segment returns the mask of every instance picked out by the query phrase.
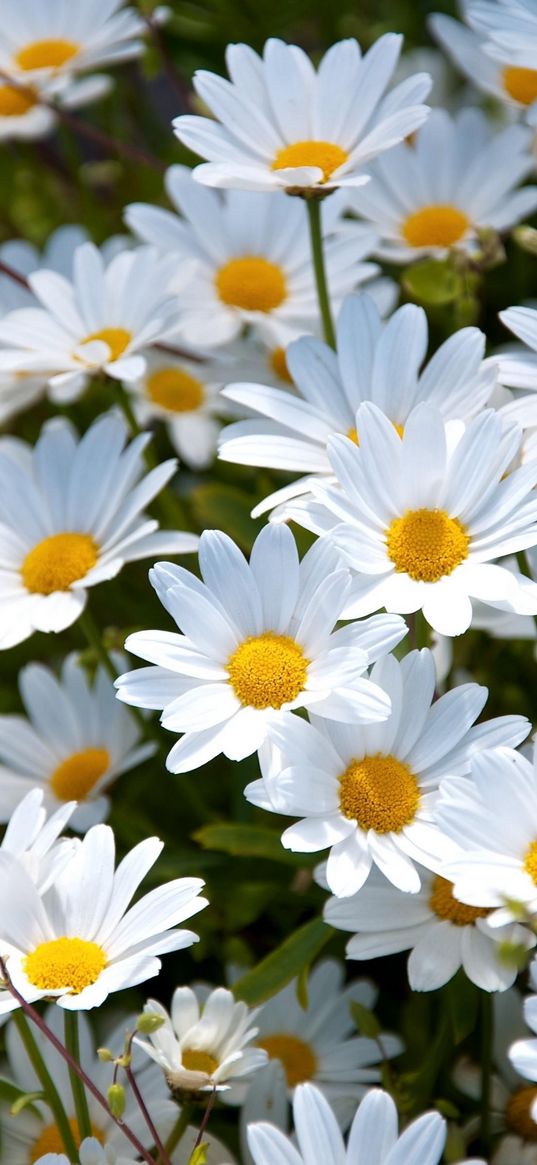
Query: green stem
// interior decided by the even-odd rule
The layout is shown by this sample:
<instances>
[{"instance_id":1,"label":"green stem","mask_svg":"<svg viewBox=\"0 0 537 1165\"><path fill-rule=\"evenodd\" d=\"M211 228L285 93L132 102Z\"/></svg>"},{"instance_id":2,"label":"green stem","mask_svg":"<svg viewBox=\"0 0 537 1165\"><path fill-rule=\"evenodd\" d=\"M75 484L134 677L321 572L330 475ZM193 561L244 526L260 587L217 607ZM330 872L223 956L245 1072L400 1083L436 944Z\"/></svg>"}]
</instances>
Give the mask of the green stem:
<instances>
[{"instance_id":1,"label":"green stem","mask_svg":"<svg viewBox=\"0 0 537 1165\"><path fill-rule=\"evenodd\" d=\"M189 1104L184 1104L180 1111L179 1116L170 1134L165 1143L164 1147L166 1155L170 1156L182 1138L187 1128L192 1115L192 1108Z\"/></svg>"},{"instance_id":2,"label":"green stem","mask_svg":"<svg viewBox=\"0 0 537 1165\"><path fill-rule=\"evenodd\" d=\"M78 1150L65 1109L28 1022L22 1011L13 1011L13 1019L29 1059L42 1085L47 1102L54 1117L55 1122L69 1160L76 1163L78 1159Z\"/></svg>"},{"instance_id":3,"label":"green stem","mask_svg":"<svg viewBox=\"0 0 537 1165\"><path fill-rule=\"evenodd\" d=\"M69 1074L73 1098L81 1141L92 1136L92 1129L87 1098L85 1089L82 1079L69 1067ZM65 1034L65 1041L66 1047L73 1059L80 1065L80 1048L78 1018L77 1012L70 1012L66 1008L64 1012Z\"/></svg>"},{"instance_id":4,"label":"green stem","mask_svg":"<svg viewBox=\"0 0 537 1165\"><path fill-rule=\"evenodd\" d=\"M325 340L332 348L336 348L336 341L326 274L324 258L321 213L321 200L316 198L306 199L309 222L312 259L315 277L320 312Z\"/></svg>"},{"instance_id":5,"label":"green stem","mask_svg":"<svg viewBox=\"0 0 537 1165\"><path fill-rule=\"evenodd\" d=\"M431 646L431 629L421 609L415 612L415 631L416 647L419 649Z\"/></svg>"},{"instance_id":6,"label":"green stem","mask_svg":"<svg viewBox=\"0 0 537 1165\"><path fill-rule=\"evenodd\" d=\"M482 1077L481 1100L481 1126L480 1133L481 1149L487 1159L490 1151L490 1114L493 1060L494 1017L493 1006L493 994L481 990L481 1067Z\"/></svg>"},{"instance_id":7,"label":"green stem","mask_svg":"<svg viewBox=\"0 0 537 1165\"><path fill-rule=\"evenodd\" d=\"M112 680L116 680L118 673L112 659L102 641L101 633L87 606L79 617L79 623L89 646L95 653L100 662ZM153 724L144 718L139 708L130 706L129 711L137 722L144 735L153 735Z\"/></svg>"}]
</instances>

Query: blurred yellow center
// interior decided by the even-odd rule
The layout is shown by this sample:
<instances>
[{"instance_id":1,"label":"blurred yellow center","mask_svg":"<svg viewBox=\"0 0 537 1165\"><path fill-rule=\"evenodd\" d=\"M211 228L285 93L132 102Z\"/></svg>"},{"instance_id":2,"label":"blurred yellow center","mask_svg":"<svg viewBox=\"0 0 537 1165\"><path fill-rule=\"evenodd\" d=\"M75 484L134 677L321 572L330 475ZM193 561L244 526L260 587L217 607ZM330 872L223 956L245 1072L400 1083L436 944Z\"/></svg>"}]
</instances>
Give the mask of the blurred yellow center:
<instances>
[{"instance_id":1,"label":"blurred yellow center","mask_svg":"<svg viewBox=\"0 0 537 1165\"><path fill-rule=\"evenodd\" d=\"M107 749L90 747L69 757L60 763L50 777L50 784L53 792L58 799L66 801L74 800L83 801L103 774L108 770L110 763L110 756Z\"/></svg>"},{"instance_id":2,"label":"blurred yellow center","mask_svg":"<svg viewBox=\"0 0 537 1165\"><path fill-rule=\"evenodd\" d=\"M23 960L24 971L31 983L42 991L54 991L68 988L72 994L78 994L96 981L106 965L106 956L101 947L94 942L74 937L61 937L41 944Z\"/></svg>"},{"instance_id":3,"label":"blurred yellow center","mask_svg":"<svg viewBox=\"0 0 537 1165\"><path fill-rule=\"evenodd\" d=\"M406 573L415 581L435 582L448 575L467 558L470 539L463 525L455 518L451 518L445 511L439 510L420 509L411 511L392 521L387 531L386 542L388 555L398 572Z\"/></svg>"},{"instance_id":4,"label":"blurred yellow center","mask_svg":"<svg viewBox=\"0 0 537 1165\"><path fill-rule=\"evenodd\" d=\"M472 924L478 918L485 917L490 914L490 909L469 906L462 903L454 897L452 883L438 875L434 879L432 892L429 901L430 908L440 919L448 921L457 926L464 926Z\"/></svg>"},{"instance_id":5,"label":"blurred yellow center","mask_svg":"<svg viewBox=\"0 0 537 1165\"><path fill-rule=\"evenodd\" d=\"M257 1041L258 1046L266 1051L270 1059L278 1059L282 1064L286 1075L288 1087L293 1087L314 1077L317 1069L317 1060L310 1046L294 1035L282 1034L266 1035Z\"/></svg>"},{"instance_id":6,"label":"blurred yellow center","mask_svg":"<svg viewBox=\"0 0 537 1165\"><path fill-rule=\"evenodd\" d=\"M108 327L87 335L81 342L83 345L94 341L100 341L106 343L110 350L110 360L118 360L132 340L132 334L129 330L119 327Z\"/></svg>"},{"instance_id":7,"label":"blurred yellow center","mask_svg":"<svg viewBox=\"0 0 537 1165\"><path fill-rule=\"evenodd\" d=\"M77 55L80 47L77 43L64 39L44 39L33 42L20 49L13 59L20 69L29 70L44 68L57 68L62 66Z\"/></svg>"},{"instance_id":8,"label":"blurred yellow center","mask_svg":"<svg viewBox=\"0 0 537 1165\"><path fill-rule=\"evenodd\" d=\"M0 117L17 117L22 116L35 106L36 102L36 95L32 90L8 85L0 85Z\"/></svg>"},{"instance_id":9,"label":"blurred yellow center","mask_svg":"<svg viewBox=\"0 0 537 1165\"><path fill-rule=\"evenodd\" d=\"M347 430L346 434L347 438L357 445L359 445L359 440L357 431L356 427L352 426ZM392 422L393 427L401 439L404 435L404 425L398 423Z\"/></svg>"},{"instance_id":10,"label":"blurred yellow center","mask_svg":"<svg viewBox=\"0 0 537 1165\"><path fill-rule=\"evenodd\" d=\"M507 1103L505 1116L507 1127L527 1141L537 1142L537 1124L531 1115L531 1107L537 1099L537 1087L529 1085L521 1088L510 1097Z\"/></svg>"},{"instance_id":11,"label":"blurred yellow center","mask_svg":"<svg viewBox=\"0 0 537 1165\"><path fill-rule=\"evenodd\" d=\"M413 247L450 247L461 239L470 225L470 221L464 213L454 206L438 204L424 207L418 211L408 216L404 221L401 228L402 235L408 244Z\"/></svg>"},{"instance_id":12,"label":"blurred yellow center","mask_svg":"<svg viewBox=\"0 0 537 1165\"><path fill-rule=\"evenodd\" d=\"M48 595L58 591L66 591L76 581L84 577L96 564L98 555L98 546L89 534L70 532L54 534L42 540L27 555L21 567L21 573L24 584L30 592Z\"/></svg>"},{"instance_id":13,"label":"blurred yellow center","mask_svg":"<svg viewBox=\"0 0 537 1165\"><path fill-rule=\"evenodd\" d=\"M244 256L229 261L218 270L215 277L215 284L218 295L225 304L245 310L268 313L278 307L285 300L287 293L285 276L280 266L260 256Z\"/></svg>"},{"instance_id":14,"label":"blurred yellow center","mask_svg":"<svg viewBox=\"0 0 537 1165\"><path fill-rule=\"evenodd\" d=\"M502 79L505 90L512 99L525 106L532 104L537 98L537 69L513 67L504 68L502 74Z\"/></svg>"},{"instance_id":15,"label":"blurred yellow center","mask_svg":"<svg viewBox=\"0 0 537 1165\"><path fill-rule=\"evenodd\" d=\"M267 632L257 636L246 639L229 658L227 668L231 685L242 704L260 709L270 707L279 708L284 704L295 699L303 689L306 679L308 662L300 646L290 637L272 632Z\"/></svg>"},{"instance_id":16,"label":"blurred yellow center","mask_svg":"<svg viewBox=\"0 0 537 1165\"><path fill-rule=\"evenodd\" d=\"M330 142L317 140L305 140L286 146L279 150L272 164L272 170L300 167L317 167L323 171L323 182L327 181L336 169L343 165L348 159L348 153L338 145Z\"/></svg>"},{"instance_id":17,"label":"blurred yellow center","mask_svg":"<svg viewBox=\"0 0 537 1165\"><path fill-rule=\"evenodd\" d=\"M533 841L528 848L525 855L523 865L525 870L537 886L537 841Z\"/></svg>"},{"instance_id":18,"label":"blurred yellow center","mask_svg":"<svg viewBox=\"0 0 537 1165\"><path fill-rule=\"evenodd\" d=\"M182 1066L188 1071L200 1072L211 1076L219 1065L219 1061L209 1053L203 1050L189 1049L184 1049L181 1055Z\"/></svg>"},{"instance_id":19,"label":"blurred yellow center","mask_svg":"<svg viewBox=\"0 0 537 1165\"><path fill-rule=\"evenodd\" d=\"M294 383L288 368L285 349L281 346L275 348L270 354L270 367L280 379L291 385Z\"/></svg>"},{"instance_id":20,"label":"blurred yellow center","mask_svg":"<svg viewBox=\"0 0 537 1165\"><path fill-rule=\"evenodd\" d=\"M176 367L158 369L148 377L146 385L147 395L153 402L170 411L177 413L195 411L204 401L204 388L202 382L185 371Z\"/></svg>"},{"instance_id":21,"label":"blurred yellow center","mask_svg":"<svg viewBox=\"0 0 537 1165\"><path fill-rule=\"evenodd\" d=\"M32 1145L30 1150L29 1165L33 1165L48 1153L64 1155L64 1144L57 1126L53 1124L45 1127ZM81 1140L76 1117L68 1118L71 1130L76 1147L79 1148ZM91 1136L104 1145L104 1138L102 1130L92 1124L91 1129Z\"/></svg>"},{"instance_id":22,"label":"blurred yellow center","mask_svg":"<svg viewBox=\"0 0 537 1165\"><path fill-rule=\"evenodd\" d=\"M420 802L419 786L411 768L393 756L378 753L359 760L353 760L340 778L340 808L343 815L365 830L371 829L378 833L398 832L414 818Z\"/></svg>"}]
</instances>

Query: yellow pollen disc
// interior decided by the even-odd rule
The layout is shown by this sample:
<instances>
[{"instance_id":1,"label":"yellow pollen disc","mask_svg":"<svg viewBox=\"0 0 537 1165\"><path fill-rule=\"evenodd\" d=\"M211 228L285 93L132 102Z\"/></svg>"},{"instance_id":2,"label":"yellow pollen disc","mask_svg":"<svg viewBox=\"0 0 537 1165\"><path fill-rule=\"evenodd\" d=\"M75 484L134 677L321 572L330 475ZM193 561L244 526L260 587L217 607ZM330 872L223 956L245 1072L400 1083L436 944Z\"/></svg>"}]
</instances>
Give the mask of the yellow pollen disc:
<instances>
[{"instance_id":1,"label":"yellow pollen disc","mask_svg":"<svg viewBox=\"0 0 537 1165\"><path fill-rule=\"evenodd\" d=\"M387 531L386 542L388 555L399 573L407 573L415 581L435 582L448 575L467 558L470 539L463 525L456 518L452 518L443 510L419 509L414 511L408 511L401 517L393 520Z\"/></svg>"},{"instance_id":2,"label":"yellow pollen disc","mask_svg":"<svg viewBox=\"0 0 537 1165\"><path fill-rule=\"evenodd\" d=\"M55 1124L46 1126L32 1145L30 1150L29 1165L33 1165L48 1153L63 1155L64 1151L64 1145L58 1128ZM80 1134L76 1117L68 1118L76 1147L80 1148ZM104 1138L102 1130L92 1124L91 1129L91 1136L104 1145Z\"/></svg>"},{"instance_id":3,"label":"yellow pollen disc","mask_svg":"<svg viewBox=\"0 0 537 1165\"><path fill-rule=\"evenodd\" d=\"M96 981L106 965L106 956L101 947L94 942L74 937L61 937L41 944L24 959L24 970L31 983L42 991L54 991L68 988L71 994L78 994Z\"/></svg>"},{"instance_id":4,"label":"yellow pollen disc","mask_svg":"<svg viewBox=\"0 0 537 1165\"><path fill-rule=\"evenodd\" d=\"M0 85L0 117L21 117L36 105L36 96L32 90L8 85Z\"/></svg>"},{"instance_id":5,"label":"yellow pollen disc","mask_svg":"<svg viewBox=\"0 0 537 1165\"><path fill-rule=\"evenodd\" d=\"M398 832L414 819L420 803L419 785L409 766L392 756L378 753L351 762L340 778L340 807L342 814L366 831L371 829L378 833Z\"/></svg>"},{"instance_id":6,"label":"yellow pollen disc","mask_svg":"<svg viewBox=\"0 0 537 1165\"><path fill-rule=\"evenodd\" d=\"M305 140L286 146L279 150L272 164L272 170L300 167L317 167L323 171L323 182L327 181L335 171L347 161L349 156L347 152L338 145L330 142L317 140Z\"/></svg>"},{"instance_id":7,"label":"yellow pollen disc","mask_svg":"<svg viewBox=\"0 0 537 1165\"><path fill-rule=\"evenodd\" d=\"M271 353L269 363L271 368L276 374L278 378L291 385L294 383L289 371L286 358L286 353L284 347L276 347Z\"/></svg>"},{"instance_id":8,"label":"yellow pollen disc","mask_svg":"<svg viewBox=\"0 0 537 1165\"><path fill-rule=\"evenodd\" d=\"M506 92L516 101L525 106L532 104L537 98L537 69L513 67L505 67L502 73L503 84Z\"/></svg>"},{"instance_id":9,"label":"yellow pollen disc","mask_svg":"<svg viewBox=\"0 0 537 1165\"><path fill-rule=\"evenodd\" d=\"M49 536L33 547L24 560L21 569L21 573L24 584L30 592L48 595L58 591L66 591L76 581L82 578L95 566L98 556L98 546L89 534L69 532Z\"/></svg>"},{"instance_id":10,"label":"yellow pollen disc","mask_svg":"<svg viewBox=\"0 0 537 1165\"><path fill-rule=\"evenodd\" d=\"M94 333L88 335L79 343L84 344L94 341L101 341L107 344L110 350L110 360L118 360L132 340L132 333L126 329L119 327L111 327L109 328L104 328Z\"/></svg>"},{"instance_id":11,"label":"yellow pollen disc","mask_svg":"<svg viewBox=\"0 0 537 1165\"><path fill-rule=\"evenodd\" d=\"M537 840L531 843L526 852L523 864L524 869L532 879L537 886Z\"/></svg>"},{"instance_id":12,"label":"yellow pollen disc","mask_svg":"<svg viewBox=\"0 0 537 1165\"><path fill-rule=\"evenodd\" d=\"M477 918L486 917L491 913L489 908L472 907L462 903L454 896L452 883L438 875L434 878L433 889L429 901L430 908L440 919L448 921L457 926L464 926L472 924Z\"/></svg>"},{"instance_id":13,"label":"yellow pollen disc","mask_svg":"<svg viewBox=\"0 0 537 1165\"><path fill-rule=\"evenodd\" d=\"M242 704L260 709L270 707L277 708L297 698L306 681L308 662L300 646L290 637L267 631L259 636L247 638L229 658L227 668L230 683Z\"/></svg>"},{"instance_id":14,"label":"yellow pollen disc","mask_svg":"<svg viewBox=\"0 0 537 1165\"><path fill-rule=\"evenodd\" d=\"M69 757L59 764L50 777L50 784L53 792L59 800L68 801L72 800L83 801L109 767L110 757L107 749L90 747Z\"/></svg>"},{"instance_id":15,"label":"yellow pollen disc","mask_svg":"<svg viewBox=\"0 0 537 1165\"><path fill-rule=\"evenodd\" d=\"M531 1108L537 1097L537 1086L525 1086L515 1092L508 1100L505 1114L507 1127L527 1141L537 1142L537 1124L531 1116Z\"/></svg>"},{"instance_id":16,"label":"yellow pollen disc","mask_svg":"<svg viewBox=\"0 0 537 1165\"><path fill-rule=\"evenodd\" d=\"M182 1066L188 1071L201 1072L211 1077L219 1065L219 1061L209 1053L203 1050L189 1049L185 1049L181 1054Z\"/></svg>"},{"instance_id":17,"label":"yellow pollen disc","mask_svg":"<svg viewBox=\"0 0 537 1165\"><path fill-rule=\"evenodd\" d=\"M59 68L78 54L80 46L76 43L63 39L43 39L31 43L19 50L14 59L18 67L24 70L31 70L43 68Z\"/></svg>"},{"instance_id":18,"label":"yellow pollen disc","mask_svg":"<svg viewBox=\"0 0 537 1165\"><path fill-rule=\"evenodd\" d=\"M218 296L225 304L245 310L267 313L279 307L286 298L287 292L285 275L280 266L260 256L243 256L229 261L218 270L215 277L215 284Z\"/></svg>"},{"instance_id":19,"label":"yellow pollen disc","mask_svg":"<svg viewBox=\"0 0 537 1165\"><path fill-rule=\"evenodd\" d=\"M170 411L179 413L194 411L204 402L204 388L202 382L185 371L176 367L158 369L148 377L146 384L147 395L153 402Z\"/></svg>"},{"instance_id":20,"label":"yellow pollen disc","mask_svg":"<svg viewBox=\"0 0 537 1165\"><path fill-rule=\"evenodd\" d=\"M312 1079L315 1075L317 1068L317 1060L309 1045L294 1035L282 1034L266 1035L257 1041L257 1045L266 1051L270 1059L278 1059L282 1064L286 1075L288 1087L293 1087L298 1084Z\"/></svg>"},{"instance_id":21,"label":"yellow pollen disc","mask_svg":"<svg viewBox=\"0 0 537 1165\"><path fill-rule=\"evenodd\" d=\"M408 244L413 247L450 247L462 238L470 225L470 220L462 211L453 206L438 204L424 207L406 218L401 226L401 233Z\"/></svg>"}]
</instances>

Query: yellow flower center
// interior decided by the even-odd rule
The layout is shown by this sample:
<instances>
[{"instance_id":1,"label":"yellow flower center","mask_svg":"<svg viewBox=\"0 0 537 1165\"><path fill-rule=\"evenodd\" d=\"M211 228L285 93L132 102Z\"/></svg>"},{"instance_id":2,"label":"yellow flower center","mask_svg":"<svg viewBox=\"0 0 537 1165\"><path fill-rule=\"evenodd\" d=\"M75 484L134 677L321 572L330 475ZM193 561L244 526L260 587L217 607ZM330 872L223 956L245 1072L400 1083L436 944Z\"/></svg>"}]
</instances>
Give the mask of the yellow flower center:
<instances>
[{"instance_id":1,"label":"yellow flower center","mask_svg":"<svg viewBox=\"0 0 537 1165\"><path fill-rule=\"evenodd\" d=\"M107 960L104 952L100 946L94 942L74 937L61 937L41 944L24 959L24 970L31 983L42 991L54 991L68 988L71 994L78 994L96 981L106 965Z\"/></svg>"},{"instance_id":2,"label":"yellow flower center","mask_svg":"<svg viewBox=\"0 0 537 1165\"><path fill-rule=\"evenodd\" d=\"M437 874L434 880L432 892L429 901L430 908L440 919L449 921L456 926L464 926L472 924L478 918L485 917L490 914L490 909L469 906L460 902L453 894L453 884Z\"/></svg>"},{"instance_id":3,"label":"yellow flower center","mask_svg":"<svg viewBox=\"0 0 537 1165\"><path fill-rule=\"evenodd\" d=\"M20 49L13 59L20 69L29 70L44 68L59 68L77 55L80 47L77 43L64 39L44 39L33 42Z\"/></svg>"},{"instance_id":4,"label":"yellow flower center","mask_svg":"<svg viewBox=\"0 0 537 1165\"><path fill-rule=\"evenodd\" d=\"M537 1098L537 1087L531 1085L520 1088L508 1100L505 1112L507 1127L527 1141L537 1142L537 1125L531 1114L531 1106Z\"/></svg>"},{"instance_id":5,"label":"yellow flower center","mask_svg":"<svg viewBox=\"0 0 537 1165\"><path fill-rule=\"evenodd\" d=\"M287 291L285 275L280 266L260 256L243 256L229 261L218 270L215 277L215 284L218 296L225 304L245 310L268 313L280 306L287 296Z\"/></svg>"},{"instance_id":6,"label":"yellow flower center","mask_svg":"<svg viewBox=\"0 0 537 1165\"><path fill-rule=\"evenodd\" d=\"M435 582L449 574L467 558L470 539L464 527L457 518L451 518L445 511L439 510L420 509L406 512L403 516L393 520L387 530L386 541L388 555L398 572L406 573L415 581Z\"/></svg>"},{"instance_id":7,"label":"yellow flower center","mask_svg":"<svg viewBox=\"0 0 537 1165\"><path fill-rule=\"evenodd\" d=\"M32 1145L30 1150L29 1165L33 1165L48 1153L64 1155L64 1145L57 1125L53 1124L45 1127ZM69 1123L76 1147L80 1147L81 1140L77 1121L75 1117L70 1117ZM91 1129L91 1136L98 1140L101 1144L104 1144L104 1136L101 1129L92 1124Z\"/></svg>"},{"instance_id":8,"label":"yellow flower center","mask_svg":"<svg viewBox=\"0 0 537 1165\"><path fill-rule=\"evenodd\" d=\"M110 350L110 360L117 360L124 352L132 339L132 333L128 330L121 327L111 327L99 330L86 336L80 343L85 344L95 341L100 341L106 343Z\"/></svg>"},{"instance_id":9,"label":"yellow flower center","mask_svg":"<svg viewBox=\"0 0 537 1165\"><path fill-rule=\"evenodd\" d=\"M200 1072L204 1073L211 1077L219 1065L219 1061L209 1053L203 1050L189 1049L185 1049L181 1054L182 1065L187 1071Z\"/></svg>"},{"instance_id":10,"label":"yellow flower center","mask_svg":"<svg viewBox=\"0 0 537 1165\"><path fill-rule=\"evenodd\" d=\"M28 88L24 88L7 85L0 85L0 117L21 117L36 105L36 96L34 92Z\"/></svg>"},{"instance_id":11,"label":"yellow flower center","mask_svg":"<svg viewBox=\"0 0 537 1165\"><path fill-rule=\"evenodd\" d=\"M147 395L156 404L169 411L180 413L194 411L204 402L204 388L202 382L185 371L177 367L161 368L153 373L148 377L146 384Z\"/></svg>"},{"instance_id":12,"label":"yellow flower center","mask_svg":"<svg viewBox=\"0 0 537 1165\"><path fill-rule=\"evenodd\" d=\"M75 532L53 534L39 542L26 556L21 568L21 573L24 584L30 592L48 595L58 591L66 591L76 581L82 578L95 566L98 556L98 547L91 535Z\"/></svg>"},{"instance_id":13,"label":"yellow flower center","mask_svg":"<svg viewBox=\"0 0 537 1165\"><path fill-rule=\"evenodd\" d=\"M528 848L525 855L523 865L524 869L532 879L537 886L537 840L531 843Z\"/></svg>"},{"instance_id":14,"label":"yellow flower center","mask_svg":"<svg viewBox=\"0 0 537 1165\"><path fill-rule=\"evenodd\" d=\"M272 350L269 361L270 368L274 371L279 379L291 385L294 383L289 371L286 358L286 352L284 348L280 346Z\"/></svg>"},{"instance_id":15,"label":"yellow flower center","mask_svg":"<svg viewBox=\"0 0 537 1165\"><path fill-rule=\"evenodd\" d=\"M537 69L516 67L505 67L502 72L502 79L505 90L514 100L525 106L531 105L537 98Z\"/></svg>"},{"instance_id":16,"label":"yellow flower center","mask_svg":"<svg viewBox=\"0 0 537 1165\"><path fill-rule=\"evenodd\" d=\"M462 238L470 225L470 221L464 212L453 206L438 204L424 207L407 217L402 224L401 233L408 244L413 247L450 247Z\"/></svg>"},{"instance_id":17,"label":"yellow flower center","mask_svg":"<svg viewBox=\"0 0 537 1165\"><path fill-rule=\"evenodd\" d=\"M305 140L286 146L279 150L272 164L272 170L300 167L317 167L323 171L323 177L322 182L326 182L332 175L334 171L344 164L348 159L349 155L343 148L336 144L330 142L318 140Z\"/></svg>"},{"instance_id":18,"label":"yellow flower center","mask_svg":"<svg viewBox=\"0 0 537 1165\"><path fill-rule=\"evenodd\" d=\"M67 758L59 764L50 777L50 784L53 792L59 800L68 801L72 800L83 801L103 774L108 770L110 763L110 756L107 749L90 747Z\"/></svg>"},{"instance_id":19,"label":"yellow flower center","mask_svg":"<svg viewBox=\"0 0 537 1165\"><path fill-rule=\"evenodd\" d=\"M232 654L227 665L229 681L242 704L260 709L270 707L279 709L284 704L296 699L303 688L306 680L308 663L300 646L290 637L269 631L257 636L246 639Z\"/></svg>"},{"instance_id":20,"label":"yellow flower center","mask_svg":"<svg viewBox=\"0 0 537 1165\"><path fill-rule=\"evenodd\" d=\"M418 783L410 767L393 756L379 753L351 762L340 778L340 807L342 814L366 831L371 829L378 833L398 832L414 819L420 803L420 795Z\"/></svg>"},{"instance_id":21,"label":"yellow flower center","mask_svg":"<svg viewBox=\"0 0 537 1165\"><path fill-rule=\"evenodd\" d=\"M282 1064L286 1075L288 1087L293 1087L298 1084L313 1079L317 1070L317 1059L309 1045L295 1035L281 1034L267 1035L257 1041L257 1045L266 1051L270 1059L278 1059Z\"/></svg>"}]
</instances>

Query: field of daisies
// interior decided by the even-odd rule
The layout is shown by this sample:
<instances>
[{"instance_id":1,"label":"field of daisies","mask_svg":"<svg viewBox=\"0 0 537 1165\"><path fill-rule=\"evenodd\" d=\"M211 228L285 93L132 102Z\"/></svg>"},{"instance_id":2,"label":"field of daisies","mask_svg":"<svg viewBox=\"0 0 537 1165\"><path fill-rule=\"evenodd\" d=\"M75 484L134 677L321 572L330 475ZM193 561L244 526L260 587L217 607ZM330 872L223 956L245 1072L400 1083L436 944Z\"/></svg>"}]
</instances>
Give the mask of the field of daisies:
<instances>
[{"instance_id":1,"label":"field of daisies","mask_svg":"<svg viewBox=\"0 0 537 1165\"><path fill-rule=\"evenodd\" d=\"M537 0L312 0L0 0L0 1165L537 1165L537 594Z\"/></svg>"}]
</instances>

